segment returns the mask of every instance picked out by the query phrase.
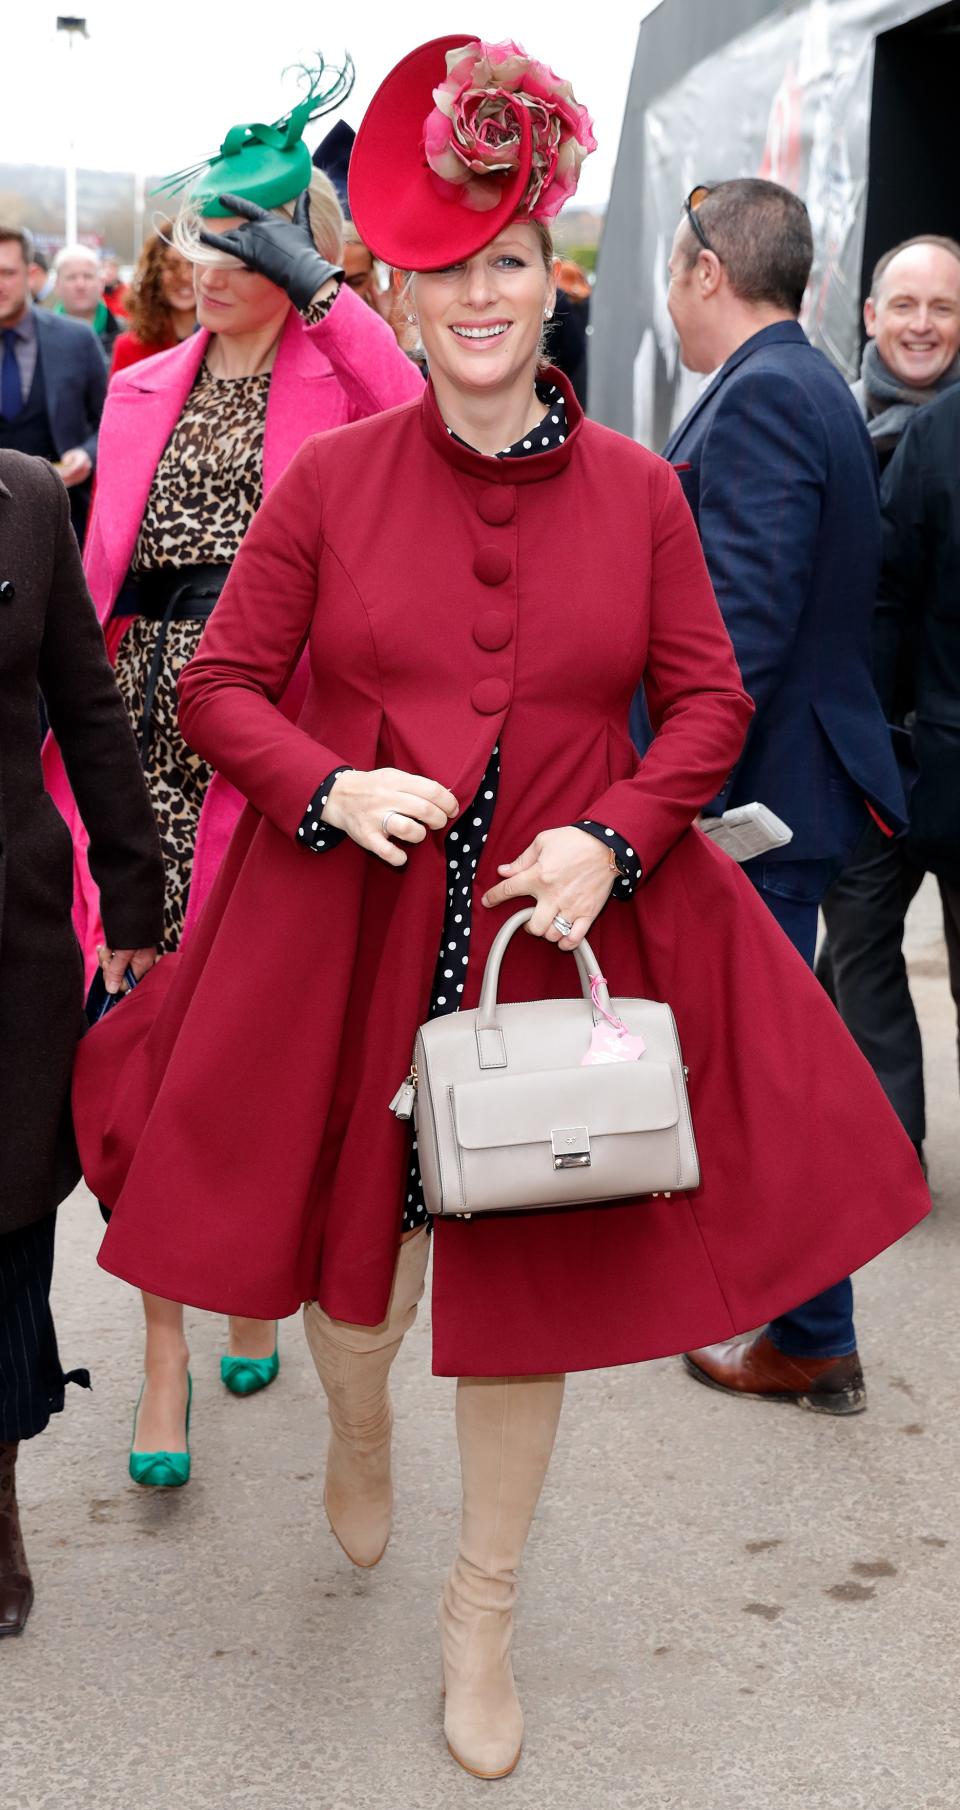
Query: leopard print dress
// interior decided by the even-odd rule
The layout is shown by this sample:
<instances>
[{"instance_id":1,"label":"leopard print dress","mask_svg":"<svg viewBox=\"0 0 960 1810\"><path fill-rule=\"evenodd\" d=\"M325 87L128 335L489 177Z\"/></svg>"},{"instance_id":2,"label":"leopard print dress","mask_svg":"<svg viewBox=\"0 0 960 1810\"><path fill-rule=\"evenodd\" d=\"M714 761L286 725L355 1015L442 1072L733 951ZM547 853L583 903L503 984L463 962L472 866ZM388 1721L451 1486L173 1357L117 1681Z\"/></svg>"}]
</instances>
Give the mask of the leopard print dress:
<instances>
[{"instance_id":1,"label":"leopard print dress","mask_svg":"<svg viewBox=\"0 0 960 1810\"><path fill-rule=\"evenodd\" d=\"M230 564L262 499L262 452L270 373L235 379L218 378L203 365L155 472L131 566L133 576L162 568ZM196 650L205 622L188 619L169 623L152 715L152 733L145 776L163 847L165 874L163 951L176 950L182 934L201 808L212 771L183 741L177 719L177 679ZM161 625L155 619L135 615L120 645L115 675L135 733L140 731L146 682Z\"/></svg>"}]
</instances>

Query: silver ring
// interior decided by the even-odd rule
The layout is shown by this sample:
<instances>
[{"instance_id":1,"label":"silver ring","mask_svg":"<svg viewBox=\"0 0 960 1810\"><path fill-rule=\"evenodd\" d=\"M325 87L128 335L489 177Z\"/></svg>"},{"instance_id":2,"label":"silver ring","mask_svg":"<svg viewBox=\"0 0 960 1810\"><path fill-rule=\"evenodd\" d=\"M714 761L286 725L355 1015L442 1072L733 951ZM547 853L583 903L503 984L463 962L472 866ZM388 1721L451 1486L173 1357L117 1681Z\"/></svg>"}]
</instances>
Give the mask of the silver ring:
<instances>
[{"instance_id":1,"label":"silver ring","mask_svg":"<svg viewBox=\"0 0 960 1810\"><path fill-rule=\"evenodd\" d=\"M563 937L567 937L573 932L573 924L559 913L553 918L553 927L559 931Z\"/></svg>"},{"instance_id":2,"label":"silver ring","mask_svg":"<svg viewBox=\"0 0 960 1810\"><path fill-rule=\"evenodd\" d=\"M390 818L397 813L392 809L385 813L381 820L381 831L384 836L388 836L387 826Z\"/></svg>"}]
</instances>

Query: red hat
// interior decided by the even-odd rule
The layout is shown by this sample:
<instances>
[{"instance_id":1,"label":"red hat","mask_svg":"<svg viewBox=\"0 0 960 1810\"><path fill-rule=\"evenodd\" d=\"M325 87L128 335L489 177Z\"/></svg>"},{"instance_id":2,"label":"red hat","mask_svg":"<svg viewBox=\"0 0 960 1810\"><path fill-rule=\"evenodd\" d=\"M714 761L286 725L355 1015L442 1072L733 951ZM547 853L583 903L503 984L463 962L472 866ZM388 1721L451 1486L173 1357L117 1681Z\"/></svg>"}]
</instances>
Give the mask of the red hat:
<instances>
[{"instance_id":1,"label":"red hat","mask_svg":"<svg viewBox=\"0 0 960 1810\"><path fill-rule=\"evenodd\" d=\"M351 212L360 237L384 262L409 270L438 269L476 254L515 217L549 219L575 190L581 161L595 147L590 116L576 101L571 86L511 42L491 46L469 33L432 40L410 53L391 71L373 97L357 134L348 179Z\"/></svg>"}]
</instances>

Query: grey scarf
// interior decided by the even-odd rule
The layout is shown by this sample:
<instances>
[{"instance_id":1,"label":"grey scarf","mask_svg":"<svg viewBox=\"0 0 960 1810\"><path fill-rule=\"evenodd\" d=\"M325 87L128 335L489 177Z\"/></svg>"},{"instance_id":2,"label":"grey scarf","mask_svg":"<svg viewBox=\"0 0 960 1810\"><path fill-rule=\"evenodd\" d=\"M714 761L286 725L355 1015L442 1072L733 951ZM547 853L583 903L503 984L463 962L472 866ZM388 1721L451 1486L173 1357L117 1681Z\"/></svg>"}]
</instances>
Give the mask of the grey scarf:
<instances>
[{"instance_id":1,"label":"grey scarf","mask_svg":"<svg viewBox=\"0 0 960 1810\"><path fill-rule=\"evenodd\" d=\"M914 385L896 376L881 358L875 340L868 340L864 349L859 383L852 388L864 414L870 436L880 449L894 445L911 421L916 410L926 405L960 380L960 357L934 383L924 386Z\"/></svg>"}]
</instances>

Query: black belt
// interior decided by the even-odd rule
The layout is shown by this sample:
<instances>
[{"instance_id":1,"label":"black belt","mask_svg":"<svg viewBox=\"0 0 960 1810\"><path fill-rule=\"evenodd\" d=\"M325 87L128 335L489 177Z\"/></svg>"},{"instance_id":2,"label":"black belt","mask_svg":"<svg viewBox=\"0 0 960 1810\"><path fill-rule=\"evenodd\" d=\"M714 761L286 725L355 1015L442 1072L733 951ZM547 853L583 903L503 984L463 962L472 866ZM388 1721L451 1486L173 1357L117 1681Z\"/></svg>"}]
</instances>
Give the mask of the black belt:
<instances>
[{"instance_id":1,"label":"black belt","mask_svg":"<svg viewBox=\"0 0 960 1810\"><path fill-rule=\"evenodd\" d=\"M146 681L140 733L140 757L142 766L146 768L151 740L153 707L163 661L168 628L171 622L182 620L206 620L212 612L231 570L230 564L161 568L128 578L114 605L113 616L141 615L158 622L160 626Z\"/></svg>"}]
</instances>

